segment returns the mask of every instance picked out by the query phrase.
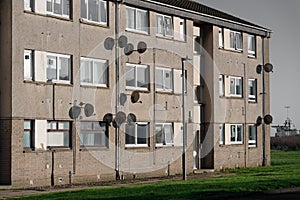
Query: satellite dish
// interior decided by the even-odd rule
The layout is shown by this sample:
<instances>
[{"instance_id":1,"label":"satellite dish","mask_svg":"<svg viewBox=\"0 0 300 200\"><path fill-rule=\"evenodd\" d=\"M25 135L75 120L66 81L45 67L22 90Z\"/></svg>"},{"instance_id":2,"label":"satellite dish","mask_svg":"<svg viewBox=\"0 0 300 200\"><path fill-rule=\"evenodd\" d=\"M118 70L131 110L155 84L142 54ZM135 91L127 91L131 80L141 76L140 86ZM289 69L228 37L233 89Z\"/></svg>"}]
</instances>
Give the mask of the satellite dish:
<instances>
[{"instance_id":1,"label":"satellite dish","mask_svg":"<svg viewBox=\"0 0 300 200\"><path fill-rule=\"evenodd\" d=\"M140 54L144 53L147 49L147 44L144 42L142 41L138 43L137 50Z\"/></svg>"},{"instance_id":2,"label":"satellite dish","mask_svg":"<svg viewBox=\"0 0 300 200\"><path fill-rule=\"evenodd\" d=\"M69 111L69 117L72 119L77 119L80 115L81 111L81 107L77 106L72 106Z\"/></svg>"},{"instance_id":3,"label":"satellite dish","mask_svg":"<svg viewBox=\"0 0 300 200\"><path fill-rule=\"evenodd\" d=\"M94 113L94 106L90 104L87 103L84 108L84 112L86 117L89 117L93 115Z\"/></svg>"},{"instance_id":4,"label":"satellite dish","mask_svg":"<svg viewBox=\"0 0 300 200\"><path fill-rule=\"evenodd\" d=\"M264 65L264 70L268 73L273 72L273 65L269 63L268 63Z\"/></svg>"},{"instance_id":5,"label":"satellite dish","mask_svg":"<svg viewBox=\"0 0 300 200\"><path fill-rule=\"evenodd\" d=\"M126 121L126 114L124 112L120 111L116 114L115 121L116 122L118 127Z\"/></svg>"},{"instance_id":6,"label":"satellite dish","mask_svg":"<svg viewBox=\"0 0 300 200\"><path fill-rule=\"evenodd\" d=\"M273 117L270 115L266 115L264 118L264 120L265 124L269 125L270 124L273 122Z\"/></svg>"},{"instance_id":7,"label":"satellite dish","mask_svg":"<svg viewBox=\"0 0 300 200\"><path fill-rule=\"evenodd\" d=\"M115 120L112 122L112 124L114 128L118 128L118 126Z\"/></svg>"},{"instance_id":8,"label":"satellite dish","mask_svg":"<svg viewBox=\"0 0 300 200\"><path fill-rule=\"evenodd\" d=\"M113 120L113 115L110 113L108 113L104 115L103 120L103 121L108 123L109 125Z\"/></svg>"},{"instance_id":9,"label":"satellite dish","mask_svg":"<svg viewBox=\"0 0 300 200\"><path fill-rule=\"evenodd\" d=\"M121 48L127 47L126 46L128 42L128 38L126 36L122 35L123 36L120 36L118 40L119 46Z\"/></svg>"},{"instance_id":10,"label":"satellite dish","mask_svg":"<svg viewBox=\"0 0 300 200\"><path fill-rule=\"evenodd\" d=\"M258 116L256 122L256 126L260 126L262 123L262 117L260 116Z\"/></svg>"},{"instance_id":11,"label":"satellite dish","mask_svg":"<svg viewBox=\"0 0 300 200\"><path fill-rule=\"evenodd\" d=\"M115 43L113 38L109 37L107 38L106 38L104 42L104 46L106 50L112 50L114 46L114 42Z\"/></svg>"},{"instance_id":12,"label":"satellite dish","mask_svg":"<svg viewBox=\"0 0 300 200\"><path fill-rule=\"evenodd\" d=\"M124 106L124 105L127 100L127 95L123 93L121 93L120 96L120 105Z\"/></svg>"},{"instance_id":13,"label":"satellite dish","mask_svg":"<svg viewBox=\"0 0 300 200\"><path fill-rule=\"evenodd\" d=\"M129 115L128 113L127 119L127 123L132 124L136 122L137 121L136 116L135 114L131 113Z\"/></svg>"},{"instance_id":14,"label":"satellite dish","mask_svg":"<svg viewBox=\"0 0 300 200\"><path fill-rule=\"evenodd\" d=\"M258 65L256 68L256 70L257 74L261 74L262 70L262 65Z\"/></svg>"},{"instance_id":15,"label":"satellite dish","mask_svg":"<svg viewBox=\"0 0 300 200\"><path fill-rule=\"evenodd\" d=\"M137 103L139 101L140 95L138 91L133 91L131 95L131 102L133 103Z\"/></svg>"},{"instance_id":16,"label":"satellite dish","mask_svg":"<svg viewBox=\"0 0 300 200\"><path fill-rule=\"evenodd\" d=\"M134 48L133 44L129 43L129 45L128 43L124 49L125 56L126 55L128 56L131 55L134 49Z\"/></svg>"}]
</instances>

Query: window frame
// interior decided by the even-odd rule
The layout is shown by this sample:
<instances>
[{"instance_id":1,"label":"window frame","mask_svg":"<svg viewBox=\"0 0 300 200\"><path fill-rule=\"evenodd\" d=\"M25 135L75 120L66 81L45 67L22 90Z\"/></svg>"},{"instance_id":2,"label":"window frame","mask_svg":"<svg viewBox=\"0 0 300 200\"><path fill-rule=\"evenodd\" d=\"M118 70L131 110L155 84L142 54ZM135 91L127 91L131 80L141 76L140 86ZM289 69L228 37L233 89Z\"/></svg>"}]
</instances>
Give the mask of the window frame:
<instances>
[{"instance_id":1,"label":"window frame","mask_svg":"<svg viewBox=\"0 0 300 200\"><path fill-rule=\"evenodd\" d=\"M174 91L174 74L173 74L174 72L172 68L158 67L156 67L155 70L155 76L157 76L157 70L161 70L163 74L162 81L163 82L162 85L163 88L158 88L157 85L157 77L155 77L156 84L155 89L156 87L156 91L162 92L171 93ZM165 76L166 72L170 72L170 76L171 80L170 81L171 85L171 89L166 89L165 78Z\"/></svg>"},{"instance_id":2,"label":"window frame","mask_svg":"<svg viewBox=\"0 0 300 200\"><path fill-rule=\"evenodd\" d=\"M64 121L60 120L54 121L56 120L48 120L47 123L47 149L58 148L72 148L72 122L70 121ZM62 133L68 132L68 140L69 144L67 145L55 146L57 145L48 145L48 135L52 133L57 133L60 132L64 132ZM69 129L60 129L59 127L59 123L68 123L69 125ZM49 129L49 126L50 123L54 123L56 124L56 128L55 129L50 127Z\"/></svg>"},{"instance_id":3,"label":"window frame","mask_svg":"<svg viewBox=\"0 0 300 200\"><path fill-rule=\"evenodd\" d=\"M24 74L24 80L28 80L33 81L34 79L34 51L32 50L25 49L24 52L24 61L23 59L24 63L24 71L23 76ZM26 56L29 56L30 64L30 68L29 70L30 76L26 77L28 76L24 73L26 73L26 68L29 66L26 66L25 60L27 60Z\"/></svg>"},{"instance_id":4,"label":"window frame","mask_svg":"<svg viewBox=\"0 0 300 200\"><path fill-rule=\"evenodd\" d=\"M62 83L71 84L72 76L72 56L70 55L60 54L54 53L50 53L46 52L46 81L49 82L58 83ZM69 75L68 73L69 79L70 80L61 80L59 79L60 75L59 70L57 69L61 68L61 62L59 58L67 58L69 61L69 65L68 69ZM56 57L56 79L48 79L48 73L47 71L49 67L48 60L48 56L55 57Z\"/></svg>"},{"instance_id":5,"label":"window frame","mask_svg":"<svg viewBox=\"0 0 300 200\"><path fill-rule=\"evenodd\" d=\"M174 38L174 23L173 16L169 15L159 14L161 13L156 13L156 35L159 36L169 38ZM171 35L167 34L167 28L165 24L166 19L164 18L169 18L171 21L171 31L172 31ZM158 30L158 17L162 17L162 22L161 26L162 28L162 33L159 33Z\"/></svg>"},{"instance_id":6,"label":"window frame","mask_svg":"<svg viewBox=\"0 0 300 200\"><path fill-rule=\"evenodd\" d=\"M125 81L125 85L126 89L131 90L148 91L150 90L149 86L150 78L150 70L148 65L144 65L136 64L126 63L126 68ZM138 68L141 68L146 69L147 77L146 77L147 79L145 85L148 87L140 87L138 86L137 71ZM134 82L135 86L127 86L127 67L133 67L134 69Z\"/></svg>"},{"instance_id":7,"label":"window frame","mask_svg":"<svg viewBox=\"0 0 300 200\"><path fill-rule=\"evenodd\" d=\"M34 0L25 0L23 1L24 5L24 11L26 11L33 12L34 10ZM26 7L26 5L28 5L29 3L29 7Z\"/></svg>"},{"instance_id":8,"label":"window frame","mask_svg":"<svg viewBox=\"0 0 300 200\"><path fill-rule=\"evenodd\" d=\"M98 59L93 58L81 57L80 60L80 85L84 86L88 86L101 87L108 88L109 86L109 71L108 60ZM98 62L106 65L104 71L106 71L106 84L100 83L101 84L95 82L97 81L93 80L95 79L95 73L94 75L95 67L94 63L97 62ZM85 61L92 62L91 71L92 79L92 83L87 82L83 82L82 79L83 69L82 62ZM99 78L101 78L100 76Z\"/></svg>"},{"instance_id":9,"label":"window frame","mask_svg":"<svg viewBox=\"0 0 300 200\"><path fill-rule=\"evenodd\" d=\"M61 13L63 14L59 14L55 13L54 8L55 6L54 5L56 0L46 0L46 13L49 15L57 16L65 18L70 18L71 14L72 0L60 0L61 4ZM68 10L69 14L68 15L64 14L64 1L68 1L69 3L69 12ZM48 5L47 7L48 1L51 1L52 6L51 4L52 11L48 11Z\"/></svg>"},{"instance_id":10,"label":"window frame","mask_svg":"<svg viewBox=\"0 0 300 200\"><path fill-rule=\"evenodd\" d=\"M230 124L230 144L243 144L244 136L244 131L243 124ZM235 127L235 137L234 135L235 140L233 142L232 139L232 135L233 135L232 131L232 127ZM241 140L238 140L238 127L240 127L241 133Z\"/></svg>"},{"instance_id":11,"label":"window frame","mask_svg":"<svg viewBox=\"0 0 300 200\"><path fill-rule=\"evenodd\" d=\"M248 125L248 147L257 147L257 126L254 124L250 124L252 125ZM255 139L250 140L250 138L251 134L250 136L251 130L249 129L253 129L254 128Z\"/></svg>"},{"instance_id":12,"label":"window frame","mask_svg":"<svg viewBox=\"0 0 300 200\"><path fill-rule=\"evenodd\" d=\"M248 57L254 58L256 57L256 53L257 45L256 36L254 35L250 35L249 33L248 38ZM250 49L250 47L254 48L255 49Z\"/></svg>"},{"instance_id":13,"label":"window frame","mask_svg":"<svg viewBox=\"0 0 300 200\"><path fill-rule=\"evenodd\" d=\"M230 42L230 46L229 46L231 50L242 52L243 50L243 34L242 32L230 30L230 37L229 35ZM241 47L238 46L239 42L240 42ZM239 39L239 35L241 40L242 41L237 40ZM232 36L233 33L233 37ZM233 39L233 42L232 40Z\"/></svg>"},{"instance_id":14,"label":"window frame","mask_svg":"<svg viewBox=\"0 0 300 200\"><path fill-rule=\"evenodd\" d=\"M224 28L220 27L219 28L219 44L218 42L219 48L223 49L224 47Z\"/></svg>"},{"instance_id":15,"label":"window frame","mask_svg":"<svg viewBox=\"0 0 300 200\"><path fill-rule=\"evenodd\" d=\"M80 148L109 148L109 130L108 123L103 121L83 121L81 122L80 123L80 135L79 133ZM100 123L105 124L105 129L104 133L99 133L101 134L105 134L105 138L104 145L85 145L81 143L83 143L81 139L81 135L84 134L89 133L93 133L94 135L98 132L103 131L99 129L100 130L95 129L95 123ZM86 129L82 129L81 124L82 123L91 123L92 130Z\"/></svg>"},{"instance_id":16,"label":"window frame","mask_svg":"<svg viewBox=\"0 0 300 200\"><path fill-rule=\"evenodd\" d=\"M243 81L243 77L231 76L229 76L230 82L230 96L233 97L243 98L243 83L244 85ZM240 85L241 94L237 94L237 80L241 80L241 87ZM232 93L232 86L231 82L233 78L234 82L234 93Z\"/></svg>"},{"instance_id":17,"label":"window frame","mask_svg":"<svg viewBox=\"0 0 300 200\"><path fill-rule=\"evenodd\" d=\"M81 7L80 14L80 19L81 21L85 21L91 23L99 24L101 25L108 26L109 20L109 1L105 0L97 0L99 3L98 8L100 11L98 14L99 20L100 21L94 21L90 19L89 18L89 1L87 0L80 0L80 4L81 6L82 4L82 1L85 1L86 9L86 17L83 17L82 14L82 6ZM105 14L106 18L106 22L102 21L101 16L102 11L101 10L101 3L103 3L105 4L106 12Z\"/></svg>"},{"instance_id":18,"label":"window frame","mask_svg":"<svg viewBox=\"0 0 300 200\"><path fill-rule=\"evenodd\" d=\"M251 78L249 78L248 81L248 101L251 102L256 103L257 101L257 79ZM254 87L253 92L254 90L254 94L251 94L250 82L252 82L252 87Z\"/></svg>"},{"instance_id":19,"label":"window frame","mask_svg":"<svg viewBox=\"0 0 300 200\"><path fill-rule=\"evenodd\" d=\"M219 145L225 145L225 123L221 124L219 126Z\"/></svg>"},{"instance_id":20,"label":"window frame","mask_svg":"<svg viewBox=\"0 0 300 200\"><path fill-rule=\"evenodd\" d=\"M35 146L35 140L34 136L35 137L34 120L32 120L24 119L23 126L23 148L26 149L30 149L34 150ZM25 132L29 132L29 146L25 146ZM29 129L25 128L25 122L29 122L30 123L30 127Z\"/></svg>"},{"instance_id":21,"label":"window frame","mask_svg":"<svg viewBox=\"0 0 300 200\"><path fill-rule=\"evenodd\" d=\"M128 125L129 126L134 126L134 136L133 136L135 140L135 144L127 144L126 138L128 134L125 132L125 147L149 147L150 128L149 125L151 124L148 122L137 122L133 124L128 124L124 125L126 126L125 130L127 130L126 129ZM141 125L146 125L147 129L146 138L146 144L138 144L138 126Z\"/></svg>"},{"instance_id":22,"label":"window frame","mask_svg":"<svg viewBox=\"0 0 300 200\"><path fill-rule=\"evenodd\" d=\"M126 5L126 29L127 31L131 31L140 33L149 34L149 11L147 10L142 9L129 6ZM143 27L139 27L138 29L137 24L138 24L137 21L137 12L141 12L146 13L147 23L147 27L144 27L144 28L148 30L142 30ZM134 19L132 19L134 23L134 28L132 28L128 27L127 20L128 16L127 13L127 9L130 9L134 11Z\"/></svg>"},{"instance_id":23,"label":"window frame","mask_svg":"<svg viewBox=\"0 0 300 200\"><path fill-rule=\"evenodd\" d=\"M219 77L219 97L225 97L225 75L224 74L220 74Z\"/></svg>"},{"instance_id":24,"label":"window frame","mask_svg":"<svg viewBox=\"0 0 300 200\"><path fill-rule=\"evenodd\" d=\"M156 123L155 126L155 132L154 130L155 136L155 146L158 147L173 146L175 145L174 138L174 124L172 123ZM156 130L157 126L161 126L163 131L164 131L165 126L168 126L166 125L171 126L171 138L172 142L170 143L168 143L166 142L167 140L166 134L164 132L162 133L164 137L163 140L164 141L165 141L165 143L163 142L164 143L157 143L157 137L156 139L157 135Z\"/></svg>"}]
</instances>

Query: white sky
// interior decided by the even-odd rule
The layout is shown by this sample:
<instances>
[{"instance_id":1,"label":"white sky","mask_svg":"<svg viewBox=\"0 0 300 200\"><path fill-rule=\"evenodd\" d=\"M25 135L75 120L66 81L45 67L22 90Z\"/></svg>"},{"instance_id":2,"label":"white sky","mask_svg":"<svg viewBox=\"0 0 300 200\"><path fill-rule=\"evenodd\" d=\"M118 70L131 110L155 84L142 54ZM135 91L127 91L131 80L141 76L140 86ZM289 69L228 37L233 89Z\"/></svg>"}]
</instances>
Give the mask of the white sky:
<instances>
[{"instance_id":1,"label":"white sky","mask_svg":"<svg viewBox=\"0 0 300 200\"><path fill-rule=\"evenodd\" d=\"M270 42L270 52L271 62L274 67L274 73L271 74L271 114L274 119L273 124L282 124L286 118L286 109L284 108L286 105L291 106L289 113L289 115L298 129L300 129L300 47L300 0L217 0L196 0L199 2L211 7L221 10L238 17L257 24L270 29L274 32L272 35Z\"/></svg>"}]
</instances>

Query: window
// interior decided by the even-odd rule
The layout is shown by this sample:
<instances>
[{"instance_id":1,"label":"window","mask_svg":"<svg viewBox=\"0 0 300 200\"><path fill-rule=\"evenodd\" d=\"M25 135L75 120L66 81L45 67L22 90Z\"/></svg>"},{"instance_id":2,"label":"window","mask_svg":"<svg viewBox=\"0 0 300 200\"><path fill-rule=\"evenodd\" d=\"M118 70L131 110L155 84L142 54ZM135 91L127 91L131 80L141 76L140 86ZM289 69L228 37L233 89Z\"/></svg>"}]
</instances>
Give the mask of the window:
<instances>
[{"instance_id":1,"label":"window","mask_svg":"<svg viewBox=\"0 0 300 200\"><path fill-rule=\"evenodd\" d=\"M29 11L33 11L34 5L34 0L24 0L24 10Z\"/></svg>"},{"instance_id":2,"label":"window","mask_svg":"<svg viewBox=\"0 0 300 200\"><path fill-rule=\"evenodd\" d=\"M219 127L219 143L220 145L224 145L225 143L225 124L220 124Z\"/></svg>"},{"instance_id":3,"label":"window","mask_svg":"<svg viewBox=\"0 0 300 200\"><path fill-rule=\"evenodd\" d=\"M194 41L194 54L200 55L201 51L200 36L195 36L193 37Z\"/></svg>"},{"instance_id":4,"label":"window","mask_svg":"<svg viewBox=\"0 0 300 200\"><path fill-rule=\"evenodd\" d=\"M34 148L34 121L30 120L24 120L24 140L23 144L24 148Z\"/></svg>"},{"instance_id":5,"label":"window","mask_svg":"<svg viewBox=\"0 0 300 200\"><path fill-rule=\"evenodd\" d=\"M31 50L24 50L24 79L27 80L33 80L33 51Z\"/></svg>"},{"instance_id":6,"label":"window","mask_svg":"<svg viewBox=\"0 0 300 200\"><path fill-rule=\"evenodd\" d=\"M173 18L174 24L174 39L177 40L181 41L185 41L186 37L186 23L184 18L175 17Z\"/></svg>"},{"instance_id":7,"label":"window","mask_svg":"<svg viewBox=\"0 0 300 200\"><path fill-rule=\"evenodd\" d=\"M93 59L85 58L81 58L81 76L80 74L81 80L81 84L83 85L100 86L107 87L108 85L108 70L107 61L105 60Z\"/></svg>"},{"instance_id":8,"label":"window","mask_svg":"<svg viewBox=\"0 0 300 200\"><path fill-rule=\"evenodd\" d=\"M129 89L148 90L149 80L149 70L148 66L144 65L126 64L126 88Z\"/></svg>"},{"instance_id":9,"label":"window","mask_svg":"<svg viewBox=\"0 0 300 200\"><path fill-rule=\"evenodd\" d=\"M249 79L248 82L248 97L250 102L256 102L257 100L257 83L256 79Z\"/></svg>"},{"instance_id":10,"label":"window","mask_svg":"<svg viewBox=\"0 0 300 200\"><path fill-rule=\"evenodd\" d=\"M70 0L47 0L47 13L51 14L58 15L66 17L69 17L70 13Z\"/></svg>"},{"instance_id":11,"label":"window","mask_svg":"<svg viewBox=\"0 0 300 200\"><path fill-rule=\"evenodd\" d=\"M225 84L224 75L219 75L219 95L220 97L224 97L225 95Z\"/></svg>"},{"instance_id":12,"label":"window","mask_svg":"<svg viewBox=\"0 0 300 200\"><path fill-rule=\"evenodd\" d=\"M248 56L253 57L257 56L256 55L256 37L253 35L248 35Z\"/></svg>"},{"instance_id":13,"label":"window","mask_svg":"<svg viewBox=\"0 0 300 200\"><path fill-rule=\"evenodd\" d=\"M194 86L194 103L200 104L201 102L201 87L199 84L198 86Z\"/></svg>"},{"instance_id":14,"label":"window","mask_svg":"<svg viewBox=\"0 0 300 200\"><path fill-rule=\"evenodd\" d=\"M81 0L81 18L93 22L95 22L107 25L107 1L103 0Z\"/></svg>"},{"instance_id":15,"label":"window","mask_svg":"<svg viewBox=\"0 0 300 200\"><path fill-rule=\"evenodd\" d=\"M155 129L155 134L156 144L159 145L173 145L174 141L173 140L173 127L171 123L165 123L163 124L156 124Z\"/></svg>"},{"instance_id":16,"label":"window","mask_svg":"<svg viewBox=\"0 0 300 200\"><path fill-rule=\"evenodd\" d=\"M233 96L238 97L242 97L242 92L243 84L242 77L230 77L230 95Z\"/></svg>"},{"instance_id":17,"label":"window","mask_svg":"<svg viewBox=\"0 0 300 200\"><path fill-rule=\"evenodd\" d=\"M71 75L71 65L70 56L68 55L53 54L47 53L47 80L50 81L61 81L70 83L71 78L70 73Z\"/></svg>"},{"instance_id":18,"label":"window","mask_svg":"<svg viewBox=\"0 0 300 200\"><path fill-rule=\"evenodd\" d=\"M243 125L239 124L232 124L231 126L230 124L231 137L230 142L231 140L231 144L242 144L243 142Z\"/></svg>"},{"instance_id":19,"label":"window","mask_svg":"<svg viewBox=\"0 0 300 200\"><path fill-rule=\"evenodd\" d=\"M156 89L157 91L161 91L172 92L173 90L173 76L172 69L166 68L156 68L155 77L156 85Z\"/></svg>"},{"instance_id":20,"label":"window","mask_svg":"<svg viewBox=\"0 0 300 200\"><path fill-rule=\"evenodd\" d=\"M173 37L173 25L172 18L173 17L164 15L158 14L156 16L156 21L157 35L159 35L169 37Z\"/></svg>"},{"instance_id":21,"label":"window","mask_svg":"<svg viewBox=\"0 0 300 200\"><path fill-rule=\"evenodd\" d=\"M149 28L148 21L148 12L145 10L138 9L130 7L126 7L126 29L129 30L136 30L142 32L148 33L148 26Z\"/></svg>"},{"instance_id":22,"label":"window","mask_svg":"<svg viewBox=\"0 0 300 200\"><path fill-rule=\"evenodd\" d=\"M47 124L47 147L71 147L71 142L70 126L70 122L64 121L48 121Z\"/></svg>"},{"instance_id":23,"label":"window","mask_svg":"<svg viewBox=\"0 0 300 200\"><path fill-rule=\"evenodd\" d=\"M223 28L219 28L219 47L222 48L224 47L224 29Z\"/></svg>"},{"instance_id":24,"label":"window","mask_svg":"<svg viewBox=\"0 0 300 200\"><path fill-rule=\"evenodd\" d=\"M149 123L136 123L132 124L126 124L126 128L125 132L126 132L125 138L126 146L148 146L149 130Z\"/></svg>"},{"instance_id":25,"label":"window","mask_svg":"<svg viewBox=\"0 0 300 200\"><path fill-rule=\"evenodd\" d=\"M249 125L248 128L249 139L248 142L249 147L256 147L257 143L257 138L256 140L257 136L257 129L256 125Z\"/></svg>"},{"instance_id":26,"label":"window","mask_svg":"<svg viewBox=\"0 0 300 200\"><path fill-rule=\"evenodd\" d=\"M108 128L107 123L103 122L81 122L80 125L80 146L83 147L108 147L108 131L107 133Z\"/></svg>"},{"instance_id":27,"label":"window","mask_svg":"<svg viewBox=\"0 0 300 200\"><path fill-rule=\"evenodd\" d=\"M243 44L242 33L240 32L230 31L230 48L236 50L242 51L243 49Z\"/></svg>"}]
</instances>

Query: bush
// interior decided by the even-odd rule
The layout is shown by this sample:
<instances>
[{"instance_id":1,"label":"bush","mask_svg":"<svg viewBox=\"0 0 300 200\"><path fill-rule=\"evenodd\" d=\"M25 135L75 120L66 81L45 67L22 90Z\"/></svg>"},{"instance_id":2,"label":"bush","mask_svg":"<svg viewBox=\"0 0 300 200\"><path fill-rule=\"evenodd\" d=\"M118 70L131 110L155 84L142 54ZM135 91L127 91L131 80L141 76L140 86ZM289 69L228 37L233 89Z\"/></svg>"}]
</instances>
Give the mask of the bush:
<instances>
[{"instance_id":1,"label":"bush","mask_svg":"<svg viewBox=\"0 0 300 200\"><path fill-rule=\"evenodd\" d=\"M271 149L274 150L280 150L287 151L300 150L300 137L298 134L297 136L293 136L279 137L271 137Z\"/></svg>"}]
</instances>

